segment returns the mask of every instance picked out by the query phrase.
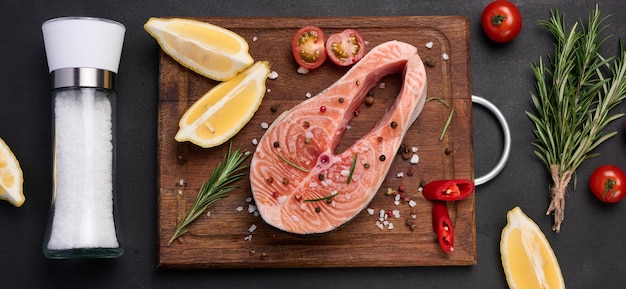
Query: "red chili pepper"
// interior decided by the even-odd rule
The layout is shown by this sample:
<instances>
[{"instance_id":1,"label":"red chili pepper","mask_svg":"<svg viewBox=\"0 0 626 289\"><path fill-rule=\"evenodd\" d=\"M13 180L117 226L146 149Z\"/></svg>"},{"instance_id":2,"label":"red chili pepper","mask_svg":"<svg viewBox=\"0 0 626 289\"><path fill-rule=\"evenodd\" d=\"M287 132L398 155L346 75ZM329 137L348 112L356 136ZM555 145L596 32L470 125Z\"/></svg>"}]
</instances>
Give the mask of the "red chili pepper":
<instances>
[{"instance_id":1,"label":"red chili pepper","mask_svg":"<svg viewBox=\"0 0 626 289\"><path fill-rule=\"evenodd\" d=\"M456 179L452 180L438 180L432 181L426 184L423 188L422 193L425 198L432 201L456 201L464 199L468 197L475 192L475 187L472 181L465 179Z\"/></svg>"},{"instance_id":2,"label":"red chili pepper","mask_svg":"<svg viewBox=\"0 0 626 289\"><path fill-rule=\"evenodd\" d=\"M435 201L437 202L433 202L432 217L433 228L437 236L438 241L440 246L444 252L449 253L454 252L454 233L453 226L451 220L449 216L448 210L445 202Z\"/></svg>"}]
</instances>

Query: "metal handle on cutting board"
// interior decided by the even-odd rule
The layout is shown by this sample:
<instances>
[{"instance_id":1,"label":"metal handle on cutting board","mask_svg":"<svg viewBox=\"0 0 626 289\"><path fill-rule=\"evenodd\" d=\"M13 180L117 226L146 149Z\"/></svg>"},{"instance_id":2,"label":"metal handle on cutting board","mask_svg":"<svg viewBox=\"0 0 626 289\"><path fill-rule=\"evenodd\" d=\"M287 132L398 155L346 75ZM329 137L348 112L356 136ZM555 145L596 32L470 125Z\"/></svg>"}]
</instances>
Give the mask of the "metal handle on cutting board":
<instances>
[{"instance_id":1,"label":"metal handle on cutting board","mask_svg":"<svg viewBox=\"0 0 626 289\"><path fill-rule=\"evenodd\" d=\"M486 174L477 178L475 178L474 182L476 186L481 185L487 182L492 179L496 176L502 171L505 166L510 154L511 144L511 139L509 127L507 122L504 116L497 107L490 102L483 98L478 96L472 95L472 102L481 105L487 109L494 114L499 122L503 132L504 138L504 147L502 153L498 162L494 168Z\"/></svg>"}]
</instances>

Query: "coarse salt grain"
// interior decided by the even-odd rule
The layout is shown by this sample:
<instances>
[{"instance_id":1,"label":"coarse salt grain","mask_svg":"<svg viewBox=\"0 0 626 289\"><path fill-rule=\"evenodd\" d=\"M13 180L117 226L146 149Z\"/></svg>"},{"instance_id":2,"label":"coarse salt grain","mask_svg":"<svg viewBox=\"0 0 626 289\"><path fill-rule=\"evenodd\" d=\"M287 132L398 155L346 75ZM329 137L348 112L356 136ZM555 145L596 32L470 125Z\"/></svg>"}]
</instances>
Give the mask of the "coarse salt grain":
<instances>
[{"instance_id":1,"label":"coarse salt grain","mask_svg":"<svg viewBox=\"0 0 626 289\"><path fill-rule=\"evenodd\" d=\"M273 80L277 79L279 75L278 74L276 71L272 71L268 76L269 79Z\"/></svg>"},{"instance_id":2,"label":"coarse salt grain","mask_svg":"<svg viewBox=\"0 0 626 289\"><path fill-rule=\"evenodd\" d=\"M89 88L82 88L78 90L61 91L54 97L55 137L55 193L54 215L47 250L60 250L78 248L119 248L116 234L113 213L113 172L111 164L113 157L113 137L112 106L107 92Z\"/></svg>"},{"instance_id":3,"label":"coarse salt grain","mask_svg":"<svg viewBox=\"0 0 626 289\"><path fill-rule=\"evenodd\" d=\"M396 217L396 219L400 218L400 211L398 210L393 210L392 213L395 219Z\"/></svg>"},{"instance_id":4,"label":"coarse salt grain","mask_svg":"<svg viewBox=\"0 0 626 289\"><path fill-rule=\"evenodd\" d=\"M272 92L271 91L271 89L267 88L266 91L268 93Z\"/></svg>"},{"instance_id":5,"label":"coarse salt grain","mask_svg":"<svg viewBox=\"0 0 626 289\"><path fill-rule=\"evenodd\" d=\"M249 203L252 201L252 197L248 197L247 199L246 197L246 202Z\"/></svg>"},{"instance_id":6,"label":"coarse salt grain","mask_svg":"<svg viewBox=\"0 0 626 289\"><path fill-rule=\"evenodd\" d=\"M399 178L403 178L404 177L404 173L402 172L400 172L395 175Z\"/></svg>"},{"instance_id":7,"label":"coarse salt grain","mask_svg":"<svg viewBox=\"0 0 626 289\"><path fill-rule=\"evenodd\" d=\"M384 89L386 86L387 85L383 82L379 84L379 88L381 89Z\"/></svg>"},{"instance_id":8,"label":"coarse salt grain","mask_svg":"<svg viewBox=\"0 0 626 289\"><path fill-rule=\"evenodd\" d=\"M369 215L373 215L374 213L374 209L372 208L367 208L367 211Z\"/></svg>"},{"instance_id":9,"label":"coarse salt grain","mask_svg":"<svg viewBox=\"0 0 626 289\"><path fill-rule=\"evenodd\" d=\"M411 165L412 164L415 164L419 163L419 156L417 154L413 154L410 160Z\"/></svg>"},{"instance_id":10,"label":"coarse salt grain","mask_svg":"<svg viewBox=\"0 0 626 289\"><path fill-rule=\"evenodd\" d=\"M254 224L253 224L249 227L248 231L252 233L253 232L257 229L257 226Z\"/></svg>"},{"instance_id":11,"label":"coarse salt grain","mask_svg":"<svg viewBox=\"0 0 626 289\"><path fill-rule=\"evenodd\" d=\"M305 96L307 99L312 97L312 94L310 92L306 92Z\"/></svg>"},{"instance_id":12,"label":"coarse salt grain","mask_svg":"<svg viewBox=\"0 0 626 289\"><path fill-rule=\"evenodd\" d=\"M297 73L301 74L305 74L309 73L309 69L303 67L299 67L297 70Z\"/></svg>"},{"instance_id":13,"label":"coarse salt grain","mask_svg":"<svg viewBox=\"0 0 626 289\"><path fill-rule=\"evenodd\" d=\"M248 213L252 213L256 211L257 209L257 207L255 205L251 204L249 204L248 209Z\"/></svg>"},{"instance_id":14,"label":"coarse salt grain","mask_svg":"<svg viewBox=\"0 0 626 289\"><path fill-rule=\"evenodd\" d=\"M413 208L414 207L415 207L417 203L415 202L417 201L412 200L410 201L409 202L409 206Z\"/></svg>"},{"instance_id":15,"label":"coarse salt grain","mask_svg":"<svg viewBox=\"0 0 626 289\"><path fill-rule=\"evenodd\" d=\"M414 154L415 153L418 151L418 147L414 146L411 148L411 150Z\"/></svg>"},{"instance_id":16,"label":"coarse salt grain","mask_svg":"<svg viewBox=\"0 0 626 289\"><path fill-rule=\"evenodd\" d=\"M267 129L269 126L270 125L266 122L262 122L260 125L262 129Z\"/></svg>"},{"instance_id":17,"label":"coarse salt grain","mask_svg":"<svg viewBox=\"0 0 626 289\"><path fill-rule=\"evenodd\" d=\"M252 237L251 233L250 235L249 235L245 237L244 238L245 241L251 241Z\"/></svg>"},{"instance_id":18,"label":"coarse salt grain","mask_svg":"<svg viewBox=\"0 0 626 289\"><path fill-rule=\"evenodd\" d=\"M258 37L257 36L253 36L252 40L253 42L258 40Z\"/></svg>"},{"instance_id":19,"label":"coarse salt grain","mask_svg":"<svg viewBox=\"0 0 626 289\"><path fill-rule=\"evenodd\" d=\"M257 144L258 146L258 139L257 138L253 138L252 140L252 144L256 146Z\"/></svg>"},{"instance_id":20,"label":"coarse salt grain","mask_svg":"<svg viewBox=\"0 0 626 289\"><path fill-rule=\"evenodd\" d=\"M431 49L433 47L433 43L434 42L430 41L426 43L425 46L426 48Z\"/></svg>"},{"instance_id":21,"label":"coarse salt grain","mask_svg":"<svg viewBox=\"0 0 626 289\"><path fill-rule=\"evenodd\" d=\"M445 60L449 60L449 55L447 53L443 53L442 55L442 59Z\"/></svg>"},{"instance_id":22,"label":"coarse salt grain","mask_svg":"<svg viewBox=\"0 0 626 289\"><path fill-rule=\"evenodd\" d=\"M210 211L207 211L206 216L209 217L210 217L211 213Z\"/></svg>"},{"instance_id":23,"label":"coarse salt grain","mask_svg":"<svg viewBox=\"0 0 626 289\"><path fill-rule=\"evenodd\" d=\"M381 230L385 229L384 228L384 225L380 222L376 222L376 226Z\"/></svg>"},{"instance_id":24,"label":"coarse salt grain","mask_svg":"<svg viewBox=\"0 0 626 289\"><path fill-rule=\"evenodd\" d=\"M236 206L236 211L239 212L243 211L244 207L243 209L243 206L238 206L237 208Z\"/></svg>"},{"instance_id":25,"label":"coarse salt grain","mask_svg":"<svg viewBox=\"0 0 626 289\"><path fill-rule=\"evenodd\" d=\"M389 223L387 227L389 230L393 230L394 228L394 227L393 223Z\"/></svg>"}]
</instances>

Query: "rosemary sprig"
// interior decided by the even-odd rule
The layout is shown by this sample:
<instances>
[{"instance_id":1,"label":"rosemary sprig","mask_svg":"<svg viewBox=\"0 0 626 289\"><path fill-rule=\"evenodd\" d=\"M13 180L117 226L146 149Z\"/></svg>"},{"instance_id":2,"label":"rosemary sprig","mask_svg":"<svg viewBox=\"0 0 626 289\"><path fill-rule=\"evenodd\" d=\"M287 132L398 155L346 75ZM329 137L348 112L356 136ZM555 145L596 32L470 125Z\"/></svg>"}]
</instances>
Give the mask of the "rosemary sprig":
<instances>
[{"instance_id":1,"label":"rosemary sprig","mask_svg":"<svg viewBox=\"0 0 626 289\"><path fill-rule=\"evenodd\" d=\"M174 233L166 246L170 246L172 242L183 235L188 232L187 226L200 216L210 205L220 199L228 196L229 192L239 187L231 184L241 179L247 174L242 171L248 167L241 164L251 153L248 151L242 152L238 149L233 152L231 142L228 152L224 157L224 161L218 164L212 173L210 179L202 184L194 204L190 210L184 217L182 221L178 224Z\"/></svg>"},{"instance_id":2,"label":"rosemary sprig","mask_svg":"<svg viewBox=\"0 0 626 289\"><path fill-rule=\"evenodd\" d=\"M591 151L603 142L616 134L616 132L604 132L605 127L611 122L623 116L623 112L610 115L610 111L626 97L626 54L620 41L620 57L603 58L598 51L608 37L600 38L601 34L607 26L603 24L607 17L601 18L598 5L589 13L587 27L580 21L574 24L570 29L566 29L563 16L556 10L552 11L549 21L540 21L539 25L548 28L555 40L554 56L548 56L549 65L545 64L542 59L530 65L536 79L535 92L530 94L536 113L527 112L526 113L535 126L534 131L537 140L533 144L536 154L547 167L551 175L553 183L550 190L552 199L546 215L554 214L554 231L559 232L564 217L565 191L576 170L583 161L596 155Z\"/></svg>"}]
</instances>

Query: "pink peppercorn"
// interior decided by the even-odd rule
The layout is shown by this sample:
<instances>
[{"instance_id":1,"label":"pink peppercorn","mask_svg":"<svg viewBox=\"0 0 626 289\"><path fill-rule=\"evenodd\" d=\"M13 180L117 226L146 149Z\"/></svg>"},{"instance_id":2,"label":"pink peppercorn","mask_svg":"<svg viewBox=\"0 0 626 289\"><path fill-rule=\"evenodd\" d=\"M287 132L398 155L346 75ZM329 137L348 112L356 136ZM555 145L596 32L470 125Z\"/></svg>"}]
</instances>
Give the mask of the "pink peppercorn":
<instances>
[{"instance_id":1,"label":"pink peppercorn","mask_svg":"<svg viewBox=\"0 0 626 289\"><path fill-rule=\"evenodd\" d=\"M320 106L320 112L324 113L324 111L325 113L327 109L326 106Z\"/></svg>"}]
</instances>

